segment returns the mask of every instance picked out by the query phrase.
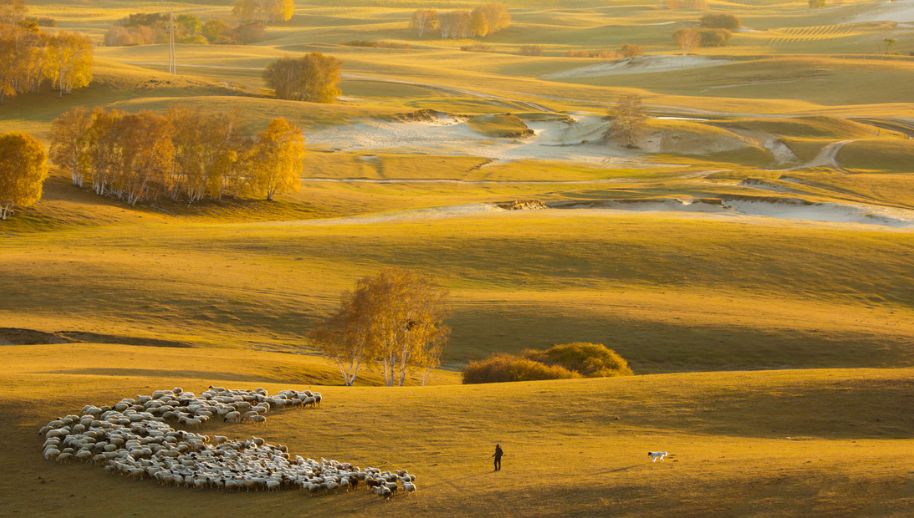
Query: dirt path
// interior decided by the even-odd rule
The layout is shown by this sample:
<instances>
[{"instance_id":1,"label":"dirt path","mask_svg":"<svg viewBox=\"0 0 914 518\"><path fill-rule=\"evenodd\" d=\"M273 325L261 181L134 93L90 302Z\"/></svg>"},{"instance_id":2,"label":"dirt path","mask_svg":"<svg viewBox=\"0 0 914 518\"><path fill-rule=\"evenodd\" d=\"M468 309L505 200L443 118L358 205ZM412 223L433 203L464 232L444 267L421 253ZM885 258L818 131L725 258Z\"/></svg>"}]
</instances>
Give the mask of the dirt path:
<instances>
[{"instance_id":1,"label":"dirt path","mask_svg":"<svg viewBox=\"0 0 914 518\"><path fill-rule=\"evenodd\" d=\"M791 169L791 170L812 168L817 167L829 167L840 171L844 171L837 161L837 155L844 146L854 141L852 140L841 140L843 141L834 142L827 145L819 152L817 156L810 161L806 163Z\"/></svg>"}]
</instances>

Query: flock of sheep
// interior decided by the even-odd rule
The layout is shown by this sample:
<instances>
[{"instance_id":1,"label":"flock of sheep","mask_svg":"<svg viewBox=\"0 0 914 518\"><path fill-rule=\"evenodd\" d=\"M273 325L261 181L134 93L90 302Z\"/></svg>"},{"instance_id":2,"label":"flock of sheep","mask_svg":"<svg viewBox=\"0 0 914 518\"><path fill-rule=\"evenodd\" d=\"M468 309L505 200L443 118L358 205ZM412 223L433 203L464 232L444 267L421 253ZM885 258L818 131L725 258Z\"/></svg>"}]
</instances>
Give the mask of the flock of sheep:
<instances>
[{"instance_id":1,"label":"flock of sheep","mask_svg":"<svg viewBox=\"0 0 914 518\"><path fill-rule=\"evenodd\" d=\"M169 421L193 427L215 419L230 423L266 421L264 414L279 408L317 406L322 400L319 392L284 390L271 397L263 388L250 391L211 387L198 397L179 388L156 391L152 394L123 399L112 406L85 405L80 415L70 415L50 421L38 434L44 436L43 454L45 459L65 462L73 458L103 464L107 471L135 478L154 478L161 483L188 487L251 490L302 489L311 494L354 489L362 483L376 494L388 499L399 491L416 492L415 476L403 471L391 472L369 467L363 469L333 460L291 457L286 446L270 444L256 437L246 440L232 440L220 435L210 436L172 428Z\"/></svg>"}]
</instances>

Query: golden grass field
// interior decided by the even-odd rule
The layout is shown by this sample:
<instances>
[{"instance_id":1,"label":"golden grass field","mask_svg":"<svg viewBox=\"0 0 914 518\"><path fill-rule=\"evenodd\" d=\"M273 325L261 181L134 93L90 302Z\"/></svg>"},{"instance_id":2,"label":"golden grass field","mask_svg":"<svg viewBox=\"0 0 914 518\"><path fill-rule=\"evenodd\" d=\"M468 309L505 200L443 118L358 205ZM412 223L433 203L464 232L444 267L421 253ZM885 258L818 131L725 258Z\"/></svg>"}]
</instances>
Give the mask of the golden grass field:
<instances>
[{"instance_id":1,"label":"golden grass field","mask_svg":"<svg viewBox=\"0 0 914 518\"><path fill-rule=\"evenodd\" d=\"M267 40L254 45L178 45L178 76L167 75L165 46L104 47L101 38L112 24L131 13L163 10L229 19L230 1L157 2L34 0L30 14L54 17L62 29L84 31L97 41L94 85L68 96L28 95L0 104L0 131L27 131L47 142L51 120L73 106L163 110L175 106L234 112L249 132L282 115L303 128L309 145L300 191L270 201L230 200L193 205L165 202L132 208L74 187L54 170L41 202L0 223L0 516L443 516L910 516L914 511L914 473L909 463L914 426L914 233L911 226L841 221L835 214L859 209L889 218L908 218L914 209L914 28L880 18L901 15L911 2L846 1L820 10L782 0L711 1L712 9L739 14L745 27L726 47L694 49L685 66L666 66L679 52L670 35L704 13L624 0L508 1L514 25L485 39L486 52L461 51L474 42L415 38L406 27L416 2L356 0L299 2L291 22L269 27ZM367 494L311 497L296 492L234 493L173 488L111 476L95 465L45 463L36 432L48 419L173 385L197 392L211 384L270 389L317 387L326 396L322 409L278 412L264 425L208 426L202 430L240 437L256 434L302 454L405 469L417 474L419 493L385 502ZM307 335L357 279L391 264L431 274L451 291L453 335L430 387L379 388L380 374L366 371L356 387L341 387L336 367L311 348ZM460 386L460 369L474 358L573 341L604 342L630 361L635 377ZM623 93L639 93L650 116L651 150L613 149L607 161L568 159L560 145L522 153L528 131L576 120L600 120ZM260 72L273 58L315 51L343 60L342 99L327 105L272 99ZM387 143L399 117L425 108L466 119L465 133L449 147ZM821 209L824 218L706 213L675 209L681 201ZM567 57L567 51L614 50L626 42L643 46L642 72L611 58ZM573 209L498 211L492 204L533 199ZM494 475L487 460L496 441L506 448L505 471ZM72 343L34 345L31 330L68 338ZM667 208L638 211L617 203L648 200ZM444 9L472 7L473 3L438 0L421 5ZM647 450L669 450L672 458L652 465ZM541 45L541 56L520 55L523 45ZM352 46L355 40L390 43L379 47ZM882 47L886 37L896 41L891 55Z\"/></svg>"}]
</instances>

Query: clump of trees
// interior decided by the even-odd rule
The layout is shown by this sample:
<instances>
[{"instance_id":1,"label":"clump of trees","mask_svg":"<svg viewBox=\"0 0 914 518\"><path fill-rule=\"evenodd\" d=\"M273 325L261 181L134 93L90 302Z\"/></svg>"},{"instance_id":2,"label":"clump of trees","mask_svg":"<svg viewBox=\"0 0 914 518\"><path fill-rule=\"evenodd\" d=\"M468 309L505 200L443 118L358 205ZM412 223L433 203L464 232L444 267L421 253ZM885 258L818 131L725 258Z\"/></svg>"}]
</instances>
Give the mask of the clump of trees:
<instances>
[{"instance_id":1,"label":"clump of trees","mask_svg":"<svg viewBox=\"0 0 914 518\"><path fill-rule=\"evenodd\" d=\"M601 344L579 342L557 345L545 350L527 349L519 356L504 354L498 354L483 360L471 362L463 371L463 384L480 383L526 381L588 377L608 377L633 375L633 373L626 360L613 350Z\"/></svg>"},{"instance_id":2,"label":"clump of trees","mask_svg":"<svg viewBox=\"0 0 914 518\"><path fill-rule=\"evenodd\" d=\"M0 221L8 219L14 209L33 205L41 199L43 183L48 174L47 155L43 146L32 136L22 133L9 133L0 136Z\"/></svg>"},{"instance_id":3,"label":"clump of trees","mask_svg":"<svg viewBox=\"0 0 914 518\"><path fill-rule=\"evenodd\" d=\"M637 148L647 129L647 116L644 110L642 99L639 95L623 95L618 98L615 106L609 111L613 122L606 136L629 148Z\"/></svg>"},{"instance_id":4,"label":"clump of trees","mask_svg":"<svg viewBox=\"0 0 914 518\"><path fill-rule=\"evenodd\" d=\"M263 21L255 20L243 20L237 25L233 27L223 20L215 19L204 22L194 15L182 14L174 17L176 42L191 44L226 44L251 43L265 39L265 25ZM104 38L105 46L128 46L167 43L168 37L169 15L164 13L136 13L130 15L108 30Z\"/></svg>"},{"instance_id":5,"label":"clump of trees","mask_svg":"<svg viewBox=\"0 0 914 518\"><path fill-rule=\"evenodd\" d=\"M618 52L619 55L626 59L631 59L640 56L644 54L643 48L637 45L633 44L623 44L620 48Z\"/></svg>"},{"instance_id":6,"label":"clump of trees","mask_svg":"<svg viewBox=\"0 0 914 518\"><path fill-rule=\"evenodd\" d=\"M457 10L440 13L431 9L420 9L414 12L410 22L410 29L414 31L418 37L437 36L446 39L462 39L476 37L485 37L500 31L510 26L511 22L511 17L505 5L500 3L489 3L479 6L472 10Z\"/></svg>"},{"instance_id":7,"label":"clump of trees","mask_svg":"<svg viewBox=\"0 0 914 518\"><path fill-rule=\"evenodd\" d=\"M174 109L163 114L147 111L135 113L77 108L63 114L52 123L50 155L55 166L70 174L73 185L91 188L98 195L115 197L133 205L165 198L192 203L206 199L218 200L224 197L260 197L272 200L277 194L297 189L304 153L304 139L301 130L282 118L273 120L255 139L239 134L234 117L226 114L211 114L183 109Z\"/></svg>"},{"instance_id":8,"label":"clump of trees","mask_svg":"<svg viewBox=\"0 0 914 518\"><path fill-rule=\"evenodd\" d=\"M687 54L693 49L697 47L701 44L701 36L698 30L691 28L682 28L673 33L673 40L682 51L683 55Z\"/></svg>"},{"instance_id":9,"label":"clump of trees","mask_svg":"<svg viewBox=\"0 0 914 518\"><path fill-rule=\"evenodd\" d=\"M699 38L700 46L705 47L718 47L726 45L732 37L732 32L726 29L699 29Z\"/></svg>"},{"instance_id":10,"label":"clump of trees","mask_svg":"<svg viewBox=\"0 0 914 518\"><path fill-rule=\"evenodd\" d=\"M92 78L93 46L89 38L76 33L62 31L55 34L47 34L40 31L37 25L22 22L10 23L0 23L0 104L7 98L26 93L39 92L45 84L59 91L60 96L71 93L73 89L81 88L90 85ZM8 13L2 19L10 20L14 16Z\"/></svg>"},{"instance_id":11,"label":"clump of trees","mask_svg":"<svg viewBox=\"0 0 914 518\"><path fill-rule=\"evenodd\" d=\"M290 20L294 14L295 7L294 0L239 0L233 8L233 15L245 22L286 22Z\"/></svg>"},{"instance_id":12,"label":"clump of trees","mask_svg":"<svg viewBox=\"0 0 914 518\"><path fill-rule=\"evenodd\" d=\"M318 53L310 53L300 58L282 58L269 64L263 74L264 79L268 86L273 89L277 98L312 102L329 103L334 102L341 92L339 86L341 78L341 63L338 59Z\"/></svg>"},{"instance_id":13,"label":"clump of trees","mask_svg":"<svg viewBox=\"0 0 914 518\"><path fill-rule=\"evenodd\" d=\"M373 276L365 277L358 281L355 290L344 292L338 309L321 323L312 334L312 341L338 365L345 385L354 385L361 368L380 368L386 386L404 385L412 372L421 371L421 383L426 384L431 370L439 365L442 352L447 342L450 330L444 322L449 312L447 301L448 293L427 276L398 268L388 268Z\"/></svg>"},{"instance_id":14,"label":"clump of trees","mask_svg":"<svg viewBox=\"0 0 914 518\"><path fill-rule=\"evenodd\" d=\"M723 29L731 31L737 31L741 26L741 22L737 16L727 13L709 13L703 16L702 16L699 22L701 27L712 29Z\"/></svg>"}]
</instances>

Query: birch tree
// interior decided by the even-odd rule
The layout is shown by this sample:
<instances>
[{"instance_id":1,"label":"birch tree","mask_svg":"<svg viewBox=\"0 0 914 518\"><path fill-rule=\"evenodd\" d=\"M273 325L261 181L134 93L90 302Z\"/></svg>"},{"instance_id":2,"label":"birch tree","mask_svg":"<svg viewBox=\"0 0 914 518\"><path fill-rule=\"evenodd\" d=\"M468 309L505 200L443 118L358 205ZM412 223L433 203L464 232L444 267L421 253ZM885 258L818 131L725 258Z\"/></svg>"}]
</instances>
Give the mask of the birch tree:
<instances>
[{"instance_id":1,"label":"birch tree","mask_svg":"<svg viewBox=\"0 0 914 518\"><path fill-rule=\"evenodd\" d=\"M31 206L41 199L43 184L48 175L47 156L43 146L32 136L22 133L11 133L0 136L0 220L6 220L12 212L14 208Z\"/></svg>"}]
</instances>

